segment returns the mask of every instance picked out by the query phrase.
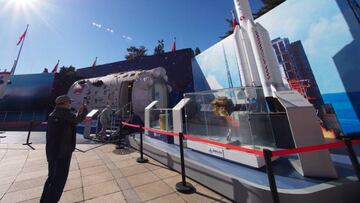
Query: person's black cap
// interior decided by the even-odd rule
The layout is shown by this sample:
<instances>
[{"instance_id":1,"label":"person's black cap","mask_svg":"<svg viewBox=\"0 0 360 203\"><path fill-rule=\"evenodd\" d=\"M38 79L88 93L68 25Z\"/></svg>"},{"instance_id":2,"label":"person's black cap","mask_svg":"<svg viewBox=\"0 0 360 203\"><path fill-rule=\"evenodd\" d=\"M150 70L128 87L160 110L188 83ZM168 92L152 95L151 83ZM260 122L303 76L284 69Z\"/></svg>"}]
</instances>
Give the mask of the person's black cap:
<instances>
[{"instance_id":1,"label":"person's black cap","mask_svg":"<svg viewBox=\"0 0 360 203\"><path fill-rule=\"evenodd\" d=\"M60 95L62 96L58 96L55 101L56 106L57 105L62 103L67 102L71 103L72 101L69 96L65 95Z\"/></svg>"}]
</instances>

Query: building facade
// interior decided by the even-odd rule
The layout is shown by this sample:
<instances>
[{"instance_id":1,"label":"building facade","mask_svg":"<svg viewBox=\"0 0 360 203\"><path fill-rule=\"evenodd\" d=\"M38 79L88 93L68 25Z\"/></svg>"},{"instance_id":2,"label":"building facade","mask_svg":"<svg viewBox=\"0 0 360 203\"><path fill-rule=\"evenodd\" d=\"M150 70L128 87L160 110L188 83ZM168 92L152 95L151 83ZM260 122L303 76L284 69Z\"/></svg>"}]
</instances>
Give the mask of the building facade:
<instances>
[{"instance_id":1,"label":"building facade","mask_svg":"<svg viewBox=\"0 0 360 203\"><path fill-rule=\"evenodd\" d=\"M301 41L290 42L288 38L277 38L271 41L276 54L281 70L284 74L285 78L284 78L291 89L294 89L298 91L305 97L318 109L324 104L321 94L313 73L302 44Z\"/></svg>"}]
</instances>

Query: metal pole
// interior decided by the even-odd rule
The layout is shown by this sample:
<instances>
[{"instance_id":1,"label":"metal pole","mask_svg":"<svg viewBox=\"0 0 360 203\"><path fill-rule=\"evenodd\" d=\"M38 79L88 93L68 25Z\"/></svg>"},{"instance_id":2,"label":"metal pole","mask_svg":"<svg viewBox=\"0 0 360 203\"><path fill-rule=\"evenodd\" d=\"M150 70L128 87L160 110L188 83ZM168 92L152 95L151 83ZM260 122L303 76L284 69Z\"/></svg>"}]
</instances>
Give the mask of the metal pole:
<instances>
[{"instance_id":1,"label":"metal pole","mask_svg":"<svg viewBox=\"0 0 360 203\"><path fill-rule=\"evenodd\" d=\"M268 176L268 180L271 192L273 198L273 202L275 203L279 203L280 202L275 179L273 170L272 165L271 156L272 158L272 153L270 150L266 149L264 149L263 152L265 160L267 176Z\"/></svg>"},{"instance_id":2,"label":"metal pole","mask_svg":"<svg viewBox=\"0 0 360 203\"><path fill-rule=\"evenodd\" d=\"M143 127L144 126L140 125L140 130L139 128L140 132L140 156L141 157L137 158L137 162L140 163L144 163L148 162L148 159L143 157Z\"/></svg>"},{"instance_id":3,"label":"metal pole","mask_svg":"<svg viewBox=\"0 0 360 203\"><path fill-rule=\"evenodd\" d=\"M125 139L121 134L123 127L121 120L122 122L122 116L120 119L119 127L118 125L118 130L116 131L119 137L118 140L118 147L117 145L116 149L124 149L125 147Z\"/></svg>"},{"instance_id":4,"label":"metal pole","mask_svg":"<svg viewBox=\"0 0 360 203\"><path fill-rule=\"evenodd\" d=\"M28 146L32 149L35 150L35 148L30 145L33 143L29 143L30 135L32 130L33 122L32 120L30 123L30 124L28 133L27 138L26 144L25 142L23 145L27 145Z\"/></svg>"},{"instance_id":5,"label":"metal pole","mask_svg":"<svg viewBox=\"0 0 360 203\"><path fill-rule=\"evenodd\" d=\"M22 50L25 39L27 34L27 30L28 30L29 25L28 23L26 29L24 33L25 33L24 39L23 39L18 53L17 58L15 62L14 66L11 71L12 76L13 75L15 71L20 55Z\"/></svg>"},{"instance_id":6,"label":"metal pole","mask_svg":"<svg viewBox=\"0 0 360 203\"><path fill-rule=\"evenodd\" d=\"M344 138L344 141L348 151L349 157L350 159L356 174L358 178L358 181L360 181L360 166L356 155L353 148L351 141L352 140L348 138Z\"/></svg>"},{"instance_id":7,"label":"metal pole","mask_svg":"<svg viewBox=\"0 0 360 203\"><path fill-rule=\"evenodd\" d=\"M177 191L182 193L189 194L193 193L197 190L192 186L192 184L186 182L185 165L184 160L183 143L183 133L179 133L180 156L181 166L181 171L182 181L177 183L176 185L176 189Z\"/></svg>"}]
</instances>

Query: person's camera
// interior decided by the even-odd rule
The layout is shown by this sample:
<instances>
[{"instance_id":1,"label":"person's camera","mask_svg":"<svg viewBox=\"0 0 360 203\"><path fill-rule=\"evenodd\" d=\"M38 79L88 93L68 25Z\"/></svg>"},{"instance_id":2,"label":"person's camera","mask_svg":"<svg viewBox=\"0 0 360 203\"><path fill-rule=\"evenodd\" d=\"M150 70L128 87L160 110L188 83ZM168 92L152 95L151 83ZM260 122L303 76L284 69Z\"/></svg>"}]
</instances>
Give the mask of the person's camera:
<instances>
[{"instance_id":1,"label":"person's camera","mask_svg":"<svg viewBox=\"0 0 360 203\"><path fill-rule=\"evenodd\" d=\"M89 103L89 98L88 97L84 97L83 102L84 105L88 105Z\"/></svg>"}]
</instances>

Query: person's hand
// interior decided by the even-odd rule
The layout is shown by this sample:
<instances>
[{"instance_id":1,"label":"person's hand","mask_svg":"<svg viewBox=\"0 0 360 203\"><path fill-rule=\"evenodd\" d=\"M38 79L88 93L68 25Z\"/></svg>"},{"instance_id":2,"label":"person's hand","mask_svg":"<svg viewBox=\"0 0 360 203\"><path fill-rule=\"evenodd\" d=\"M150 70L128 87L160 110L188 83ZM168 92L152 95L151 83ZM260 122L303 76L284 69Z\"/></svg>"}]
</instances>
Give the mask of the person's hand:
<instances>
[{"instance_id":1,"label":"person's hand","mask_svg":"<svg viewBox=\"0 0 360 203\"><path fill-rule=\"evenodd\" d=\"M78 112L80 115L83 111L85 107L85 105L83 103L79 108Z\"/></svg>"}]
</instances>

